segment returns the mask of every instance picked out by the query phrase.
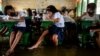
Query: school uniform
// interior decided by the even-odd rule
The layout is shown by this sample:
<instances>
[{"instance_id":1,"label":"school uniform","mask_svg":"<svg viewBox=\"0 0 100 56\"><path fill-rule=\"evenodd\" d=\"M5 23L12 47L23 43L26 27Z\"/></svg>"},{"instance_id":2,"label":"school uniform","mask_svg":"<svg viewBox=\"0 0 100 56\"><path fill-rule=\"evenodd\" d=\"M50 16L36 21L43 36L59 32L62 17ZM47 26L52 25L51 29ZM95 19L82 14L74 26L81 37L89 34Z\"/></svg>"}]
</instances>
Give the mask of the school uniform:
<instances>
[{"instance_id":1,"label":"school uniform","mask_svg":"<svg viewBox=\"0 0 100 56\"><path fill-rule=\"evenodd\" d=\"M95 15L91 17L87 14L84 16L83 16L81 20L84 21L91 21L92 22L91 26L93 26L97 24L95 23L100 23L100 21L99 16L95 14ZM91 28L90 26L89 28Z\"/></svg>"},{"instance_id":2,"label":"school uniform","mask_svg":"<svg viewBox=\"0 0 100 56\"><path fill-rule=\"evenodd\" d=\"M92 15L92 17L87 14L83 16L81 20L87 20L95 22L99 22L100 21L99 16L95 14L93 17Z\"/></svg>"},{"instance_id":3,"label":"school uniform","mask_svg":"<svg viewBox=\"0 0 100 56\"><path fill-rule=\"evenodd\" d=\"M65 15L67 16L62 16L64 17L65 25L65 29L69 30L74 29L75 29L76 25L76 24L75 20L70 17L71 16Z\"/></svg>"},{"instance_id":4,"label":"school uniform","mask_svg":"<svg viewBox=\"0 0 100 56\"><path fill-rule=\"evenodd\" d=\"M100 22L99 16L95 14L95 15L91 17L87 14L84 16L83 16L81 20L83 20L87 21L85 20L92 21L92 25L96 25L97 21L99 24ZM90 31L90 34L93 38L95 31L91 31L89 30L91 29L95 29L100 28L99 26L93 26L95 27L90 26L92 27L88 27L89 32Z\"/></svg>"},{"instance_id":5,"label":"school uniform","mask_svg":"<svg viewBox=\"0 0 100 56\"><path fill-rule=\"evenodd\" d=\"M77 37L77 30L76 23L74 19L67 15L62 17L64 17L65 24L64 31L64 36L65 36L64 40L64 44L72 44L73 43L74 44L75 43L76 45L77 39L76 35Z\"/></svg>"},{"instance_id":6,"label":"school uniform","mask_svg":"<svg viewBox=\"0 0 100 56\"><path fill-rule=\"evenodd\" d=\"M19 22L18 21L13 30L14 31L18 31L25 32L26 28L26 23L24 19L23 21ZM20 12L16 18L16 19L20 19L20 17L24 17L26 16L22 13L24 12Z\"/></svg>"},{"instance_id":7,"label":"school uniform","mask_svg":"<svg viewBox=\"0 0 100 56\"><path fill-rule=\"evenodd\" d=\"M53 17L55 19L59 19L59 22L55 22L51 27L49 27L48 31L49 29L49 34L54 35L52 34L57 34L58 36L58 40L61 40L62 42L63 38L63 29L65 25L64 24L64 19L62 15L58 12L56 12Z\"/></svg>"}]
</instances>

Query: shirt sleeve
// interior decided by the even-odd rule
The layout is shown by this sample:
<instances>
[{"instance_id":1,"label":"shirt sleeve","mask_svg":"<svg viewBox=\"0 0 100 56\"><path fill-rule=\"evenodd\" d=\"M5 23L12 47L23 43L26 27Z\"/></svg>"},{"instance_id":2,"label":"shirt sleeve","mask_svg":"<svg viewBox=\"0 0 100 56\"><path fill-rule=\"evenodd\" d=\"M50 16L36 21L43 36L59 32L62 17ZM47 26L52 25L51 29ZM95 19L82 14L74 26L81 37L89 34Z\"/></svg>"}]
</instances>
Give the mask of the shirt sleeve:
<instances>
[{"instance_id":1,"label":"shirt sleeve","mask_svg":"<svg viewBox=\"0 0 100 56\"><path fill-rule=\"evenodd\" d=\"M19 12L19 15L18 16L22 17L26 17L25 16L24 12Z\"/></svg>"},{"instance_id":2,"label":"shirt sleeve","mask_svg":"<svg viewBox=\"0 0 100 56\"><path fill-rule=\"evenodd\" d=\"M85 16L84 15L81 19L81 20L85 20Z\"/></svg>"},{"instance_id":3,"label":"shirt sleeve","mask_svg":"<svg viewBox=\"0 0 100 56\"><path fill-rule=\"evenodd\" d=\"M9 15L5 16L4 15L3 20L9 20L9 16L7 16Z\"/></svg>"},{"instance_id":4,"label":"shirt sleeve","mask_svg":"<svg viewBox=\"0 0 100 56\"><path fill-rule=\"evenodd\" d=\"M20 17L24 17L25 16L23 12L19 12L18 15L18 16L12 18L15 19L20 19Z\"/></svg>"},{"instance_id":5,"label":"shirt sleeve","mask_svg":"<svg viewBox=\"0 0 100 56\"><path fill-rule=\"evenodd\" d=\"M100 22L99 16L97 15L95 19L97 21L95 22Z\"/></svg>"},{"instance_id":6,"label":"shirt sleeve","mask_svg":"<svg viewBox=\"0 0 100 56\"><path fill-rule=\"evenodd\" d=\"M54 14L54 19L60 19L61 14L59 12L57 13Z\"/></svg>"}]
</instances>

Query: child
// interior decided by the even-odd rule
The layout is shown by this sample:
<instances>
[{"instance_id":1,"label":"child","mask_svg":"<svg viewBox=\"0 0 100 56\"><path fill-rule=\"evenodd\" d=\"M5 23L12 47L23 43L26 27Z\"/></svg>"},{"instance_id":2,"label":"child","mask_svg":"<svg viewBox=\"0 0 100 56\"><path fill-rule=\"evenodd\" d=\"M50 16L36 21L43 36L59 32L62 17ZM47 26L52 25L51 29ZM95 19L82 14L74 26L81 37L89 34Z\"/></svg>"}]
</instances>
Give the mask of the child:
<instances>
[{"instance_id":1,"label":"child","mask_svg":"<svg viewBox=\"0 0 100 56\"><path fill-rule=\"evenodd\" d=\"M9 13L8 17L9 15L9 19L12 19L18 21L18 22L15 26L12 32L11 32L9 44L10 44L10 48L8 50L5 55L8 56L12 53L13 53L16 46L20 40L23 34L24 31L25 33L26 26L24 17L23 13L20 13L16 14L15 9L10 5L5 6L9 8L9 10L7 10L7 13Z\"/></svg>"},{"instance_id":2,"label":"child","mask_svg":"<svg viewBox=\"0 0 100 56\"><path fill-rule=\"evenodd\" d=\"M97 32L98 34L99 36L97 38L96 36L96 41L99 46L100 46L100 34L99 32L100 30L97 29L100 29L100 27L96 27L98 26L97 23L99 23L100 24L99 20L100 22L99 17L99 16L95 14L96 6L96 4L94 3L89 3L87 6L87 13L86 11L85 15L82 16L82 20L85 20L92 21L92 23L91 27L89 27L90 34L91 33L93 33ZM94 34L90 35L93 37ZM97 31L97 30L98 30L99 31Z\"/></svg>"},{"instance_id":3,"label":"child","mask_svg":"<svg viewBox=\"0 0 100 56\"><path fill-rule=\"evenodd\" d=\"M65 44L67 44L67 43L71 45L73 43L77 44L74 42L77 42L76 38L77 40L76 35L77 37L76 28L76 23L74 19L69 16L68 17L68 12L66 8L67 7L62 7L62 8L61 12L64 18L65 24L64 32L65 34L64 33L65 37L64 41L65 39Z\"/></svg>"},{"instance_id":4,"label":"child","mask_svg":"<svg viewBox=\"0 0 100 56\"><path fill-rule=\"evenodd\" d=\"M35 49L33 48L38 48L39 44L40 45L44 38L48 33L52 35L52 38L51 38L53 42L55 45L56 47L58 44L58 40L62 39L63 38L58 36L59 32L62 32L62 28L64 28L64 19L62 15L61 15L59 11L58 13L58 11L53 5L49 5L46 10L47 10L47 19L53 22L54 23L51 27L44 31L36 43L36 44L31 47L27 48L30 50Z\"/></svg>"}]
</instances>

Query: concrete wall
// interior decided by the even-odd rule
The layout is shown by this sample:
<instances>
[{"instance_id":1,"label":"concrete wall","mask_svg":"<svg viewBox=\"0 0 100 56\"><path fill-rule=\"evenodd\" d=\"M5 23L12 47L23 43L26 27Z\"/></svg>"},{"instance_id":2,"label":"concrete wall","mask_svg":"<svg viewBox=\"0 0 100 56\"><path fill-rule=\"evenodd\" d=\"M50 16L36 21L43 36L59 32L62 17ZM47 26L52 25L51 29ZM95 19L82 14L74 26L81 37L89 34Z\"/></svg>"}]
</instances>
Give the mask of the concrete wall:
<instances>
[{"instance_id":1,"label":"concrete wall","mask_svg":"<svg viewBox=\"0 0 100 56\"><path fill-rule=\"evenodd\" d=\"M3 0L3 8L5 5L9 5L9 4L14 6L17 10L22 10L26 8L30 8L34 9L37 8L38 9L45 8L49 5L55 5L58 9L62 7L62 6L66 6L67 8L71 9L75 8L76 5L75 0Z\"/></svg>"}]
</instances>

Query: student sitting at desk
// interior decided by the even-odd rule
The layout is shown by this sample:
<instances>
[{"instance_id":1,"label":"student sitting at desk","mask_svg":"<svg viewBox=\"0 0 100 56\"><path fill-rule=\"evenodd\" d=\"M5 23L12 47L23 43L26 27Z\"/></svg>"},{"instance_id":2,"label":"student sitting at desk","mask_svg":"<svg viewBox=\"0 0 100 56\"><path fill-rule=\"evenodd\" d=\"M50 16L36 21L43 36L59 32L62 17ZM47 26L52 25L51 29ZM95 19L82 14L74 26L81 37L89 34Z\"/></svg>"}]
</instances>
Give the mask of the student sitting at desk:
<instances>
[{"instance_id":1,"label":"student sitting at desk","mask_svg":"<svg viewBox=\"0 0 100 56\"><path fill-rule=\"evenodd\" d=\"M96 4L95 3L91 3L87 5L87 11L81 18L81 20L93 21L93 24L96 24L94 23L99 22L99 16L95 14L96 6Z\"/></svg>"},{"instance_id":2,"label":"student sitting at desk","mask_svg":"<svg viewBox=\"0 0 100 56\"><path fill-rule=\"evenodd\" d=\"M68 9L67 11L66 7L62 7L61 10L61 12L64 18L65 23L64 32L65 37L64 40L65 40L64 43L67 44L68 43L70 45L74 44L72 43L77 44L77 35L76 31L77 33L76 29L77 31L76 24L76 23L74 19L68 15Z\"/></svg>"},{"instance_id":3,"label":"student sitting at desk","mask_svg":"<svg viewBox=\"0 0 100 56\"><path fill-rule=\"evenodd\" d=\"M96 6L96 4L95 3L91 3L87 5L87 13L86 11L85 15L82 16L82 20L91 21L92 21L92 25L89 27L88 28L90 32L91 33L95 33L96 31L98 34L98 36L96 36L96 41L99 46L100 46L100 27L99 23L100 25L100 20L98 15L95 14ZM91 34L92 38L94 34ZM98 30L99 31L97 31L97 30Z\"/></svg>"},{"instance_id":4,"label":"student sitting at desk","mask_svg":"<svg viewBox=\"0 0 100 56\"><path fill-rule=\"evenodd\" d=\"M4 8L6 8L6 11L4 12L8 13L9 19L9 20L13 20L11 19L18 21L18 22L15 26L12 32L11 31L10 39L9 43L10 47L6 53L5 56L9 56L13 51L14 53L14 50L16 46L20 40L22 35L23 35L23 32L25 32L26 26L25 22L24 15L23 13L16 13L14 8L10 5L8 5Z\"/></svg>"},{"instance_id":5,"label":"student sitting at desk","mask_svg":"<svg viewBox=\"0 0 100 56\"><path fill-rule=\"evenodd\" d=\"M49 5L46 10L47 10L47 19L53 22L54 24L42 33L42 34L36 43L36 44L29 48L27 49L31 50L35 48L39 48L38 47L44 39L44 38L48 33L51 34L52 38L51 39L56 47L57 45L58 47L58 40L61 40L63 38L58 36L60 31L61 32L62 32L62 28L64 28L64 19L62 15L61 15L59 11L58 13L58 11L53 5Z\"/></svg>"}]
</instances>

